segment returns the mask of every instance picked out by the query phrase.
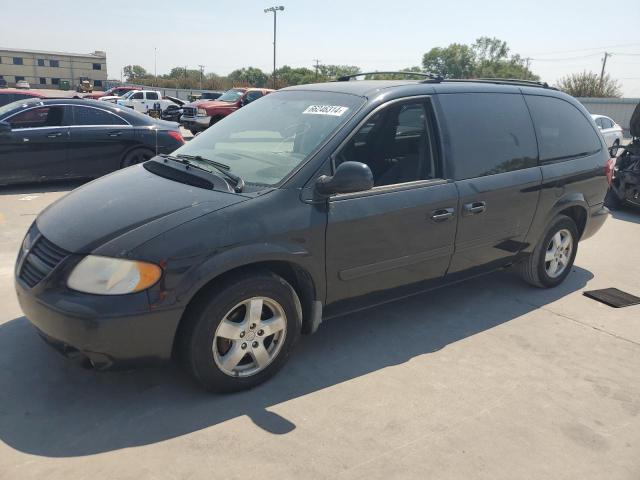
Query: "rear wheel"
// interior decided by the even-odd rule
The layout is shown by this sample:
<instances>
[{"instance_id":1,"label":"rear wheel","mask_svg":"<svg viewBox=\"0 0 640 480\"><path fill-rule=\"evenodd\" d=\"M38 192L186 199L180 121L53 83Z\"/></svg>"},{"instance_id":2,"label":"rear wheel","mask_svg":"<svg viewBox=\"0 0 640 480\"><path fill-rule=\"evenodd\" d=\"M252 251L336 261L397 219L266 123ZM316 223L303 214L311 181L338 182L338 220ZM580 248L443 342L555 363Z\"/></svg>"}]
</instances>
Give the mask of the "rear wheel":
<instances>
[{"instance_id":1,"label":"rear wheel","mask_svg":"<svg viewBox=\"0 0 640 480\"><path fill-rule=\"evenodd\" d=\"M141 148L136 149L132 150L126 154L121 162L121 168L126 168L133 165L141 163L153 157L154 156L153 152L147 149Z\"/></svg>"},{"instance_id":2,"label":"rear wheel","mask_svg":"<svg viewBox=\"0 0 640 480\"><path fill-rule=\"evenodd\" d=\"M188 313L180 330L178 348L184 366L199 384L207 390L223 392L237 391L254 387L273 376L284 364L298 339L301 328L301 307L294 290L284 279L268 272L249 272L224 283L228 286L216 291L206 292Z\"/></svg>"},{"instance_id":3,"label":"rear wheel","mask_svg":"<svg viewBox=\"0 0 640 480\"><path fill-rule=\"evenodd\" d=\"M577 246L579 238L579 234L575 223L571 218L560 214L551 224L540 242L531 255L518 265L520 273L524 280L532 285L542 288L553 288L563 282L570 272L577 252Z\"/></svg>"}]
</instances>

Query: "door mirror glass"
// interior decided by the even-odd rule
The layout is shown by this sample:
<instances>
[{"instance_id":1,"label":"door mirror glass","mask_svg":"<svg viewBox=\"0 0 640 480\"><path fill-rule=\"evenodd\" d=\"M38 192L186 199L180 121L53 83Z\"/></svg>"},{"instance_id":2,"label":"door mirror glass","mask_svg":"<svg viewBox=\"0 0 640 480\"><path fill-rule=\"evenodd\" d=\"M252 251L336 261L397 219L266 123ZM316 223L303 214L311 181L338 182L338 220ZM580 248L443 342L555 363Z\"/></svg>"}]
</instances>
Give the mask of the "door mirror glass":
<instances>
[{"instance_id":1,"label":"door mirror glass","mask_svg":"<svg viewBox=\"0 0 640 480\"><path fill-rule=\"evenodd\" d=\"M347 161L340 164L333 176L322 175L316 182L316 191L323 196L342 193L351 193L369 190L374 186L373 175L368 165L360 162L351 161Z\"/></svg>"}]
</instances>

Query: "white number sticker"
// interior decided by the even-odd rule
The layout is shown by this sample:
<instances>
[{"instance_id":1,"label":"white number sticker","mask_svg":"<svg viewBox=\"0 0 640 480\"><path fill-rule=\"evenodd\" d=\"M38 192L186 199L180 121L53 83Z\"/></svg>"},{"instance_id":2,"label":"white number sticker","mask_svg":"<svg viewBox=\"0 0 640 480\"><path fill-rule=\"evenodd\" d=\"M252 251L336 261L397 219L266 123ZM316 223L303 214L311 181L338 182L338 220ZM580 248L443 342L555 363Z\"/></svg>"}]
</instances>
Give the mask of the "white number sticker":
<instances>
[{"instance_id":1,"label":"white number sticker","mask_svg":"<svg viewBox=\"0 0 640 480\"><path fill-rule=\"evenodd\" d=\"M302 113L305 114L325 115L336 116L342 116L348 109L348 107L327 105L311 105Z\"/></svg>"}]
</instances>

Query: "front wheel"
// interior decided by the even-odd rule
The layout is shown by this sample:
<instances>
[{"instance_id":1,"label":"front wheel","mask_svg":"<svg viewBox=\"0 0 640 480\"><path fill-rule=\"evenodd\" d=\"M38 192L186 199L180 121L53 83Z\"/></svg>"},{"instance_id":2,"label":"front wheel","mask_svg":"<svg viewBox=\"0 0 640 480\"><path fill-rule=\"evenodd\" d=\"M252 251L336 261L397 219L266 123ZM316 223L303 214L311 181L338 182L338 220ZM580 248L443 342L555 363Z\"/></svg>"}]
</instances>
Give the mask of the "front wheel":
<instances>
[{"instance_id":1,"label":"front wheel","mask_svg":"<svg viewBox=\"0 0 640 480\"><path fill-rule=\"evenodd\" d=\"M564 215L558 215L551 224L540 242L529 257L517 265L523 279L532 285L542 288L550 288L561 284L571 271L577 251L579 234L574 220Z\"/></svg>"},{"instance_id":2,"label":"front wheel","mask_svg":"<svg viewBox=\"0 0 640 480\"><path fill-rule=\"evenodd\" d=\"M186 369L201 386L210 391L229 392L251 388L269 379L283 366L299 337L301 328L301 307L295 291L284 279L268 272L252 272L235 277L224 284L228 285L216 291L204 292L188 312L181 327L178 339L179 354Z\"/></svg>"}]
</instances>

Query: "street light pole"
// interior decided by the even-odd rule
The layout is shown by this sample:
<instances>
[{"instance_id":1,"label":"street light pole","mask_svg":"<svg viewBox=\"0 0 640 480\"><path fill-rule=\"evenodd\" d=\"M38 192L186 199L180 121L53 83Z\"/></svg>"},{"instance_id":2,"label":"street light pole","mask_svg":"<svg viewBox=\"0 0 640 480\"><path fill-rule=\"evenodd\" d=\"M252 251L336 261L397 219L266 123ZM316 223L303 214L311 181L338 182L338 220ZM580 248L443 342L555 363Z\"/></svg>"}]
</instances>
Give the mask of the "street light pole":
<instances>
[{"instance_id":1,"label":"street light pole","mask_svg":"<svg viewBox=\"0 0 640 480\"><path fill-rule=\"evenodd\" d=\"M154 47L154 68L155 84L156 88L158 86L157 75L157 47Z\"/></svg>"},{"instance_id":2,"label":"street light pole","mask_svg":"<svg viewBox=\"0 0 640 480\"><path fill-rule=\"evenodd\" d=\"M273 12L274 27L273 48L273 71L272 75L273 79L273 88L276 89L276 40L277 18L277 11L284 11L284 6L274 6L269 8L264 9L264 13L268 13Z\"/></svg>"}]
</instances>

